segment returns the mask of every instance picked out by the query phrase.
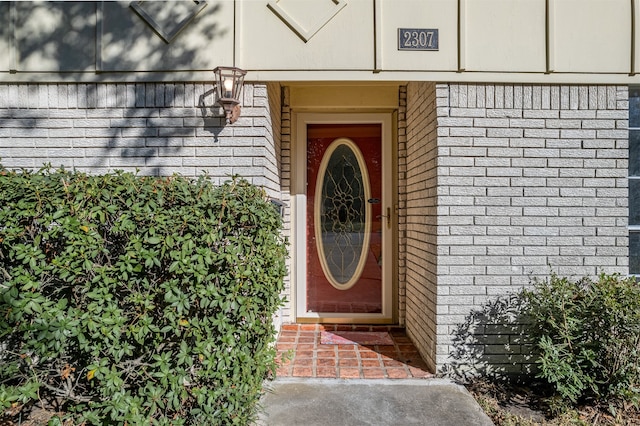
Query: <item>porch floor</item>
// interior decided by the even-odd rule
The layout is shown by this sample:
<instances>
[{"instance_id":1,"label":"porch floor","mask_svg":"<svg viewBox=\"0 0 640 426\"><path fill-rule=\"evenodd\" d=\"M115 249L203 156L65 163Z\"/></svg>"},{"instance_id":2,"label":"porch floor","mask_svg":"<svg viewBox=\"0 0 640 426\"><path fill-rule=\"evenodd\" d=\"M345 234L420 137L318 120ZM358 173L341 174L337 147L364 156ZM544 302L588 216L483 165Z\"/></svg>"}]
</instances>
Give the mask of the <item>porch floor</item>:
<instances>
[{"instance_id":1,"label":"porch floor","mask_svg":"<svg viewBox=\"0 0 640 426\"><path fill-rule=\"evenodd\" d=\"M382 379L430 378L434 376L428 369L415 347L407 336L403 328L393 326L328 324L293 324L283 325L277 342L278 362L277 377L341 378ZM327 344L321 344L321 331L361 331L388 332L393 341L393 345Z\"/></svg>"}]
</instances>

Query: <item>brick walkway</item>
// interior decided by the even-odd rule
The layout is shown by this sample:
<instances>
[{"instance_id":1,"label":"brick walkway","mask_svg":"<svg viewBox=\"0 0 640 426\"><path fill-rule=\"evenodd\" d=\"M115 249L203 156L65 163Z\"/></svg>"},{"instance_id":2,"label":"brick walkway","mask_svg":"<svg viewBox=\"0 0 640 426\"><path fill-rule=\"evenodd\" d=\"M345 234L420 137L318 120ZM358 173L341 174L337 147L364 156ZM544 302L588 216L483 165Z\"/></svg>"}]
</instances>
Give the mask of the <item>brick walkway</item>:
<instances>
[{"instance_id":1,"label":"brick walkway","mask_svg":"<svg viewBox=\"0 0 640 426\"><path fill-rule=\"evenodd\" d=\"M387 378L391 379L428 378L433 376L402 328L382 326L294 324L283 326L277 343L279 365L277 372L277 377L357 378ZM388 331L393 340L394 345L360 345L356 344L338 345L321 344L321 334L322 330L333 331Z\"/></svg>"}]
</instances>

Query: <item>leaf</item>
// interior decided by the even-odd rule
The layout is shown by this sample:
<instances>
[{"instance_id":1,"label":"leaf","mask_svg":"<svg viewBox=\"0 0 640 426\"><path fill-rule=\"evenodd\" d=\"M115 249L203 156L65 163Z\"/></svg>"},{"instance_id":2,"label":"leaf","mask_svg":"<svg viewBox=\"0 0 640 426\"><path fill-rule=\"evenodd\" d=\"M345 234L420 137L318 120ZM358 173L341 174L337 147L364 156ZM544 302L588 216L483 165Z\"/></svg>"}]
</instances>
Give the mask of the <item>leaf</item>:
<instances>
[{"instance_id":1,"label":"leaf","mask_svg":"<svg viewBox=\"0 0 640 426\"><path fill-rule=\"evenodd\" d=\"M87 378L88 380L92 380L93 379L95 374L97 370L98 369L92 369L94 370L90 370L87 374Z\"/></svg>"},{"instance_id":2,"label":"leaf","mask_svg":"<svg viewBox=\"0 0 640 426\"><path fill-rule=\"evenodd\" d=\"M63 424L61 420L58 416L55 416L48 421L47 426L62 426Z\"/></svg>"},{"instance_id":3,"label":"leaf","mask_svg":"<svg viewBox=\"0 0 640 426\"><path fill-rule=\"evenodd\" d=\"M64 381L65 380L70 376L73 371L75 371L75 368L70 366L68 363L63 369L61 373L61 377Z\"/></svg>"}]
</instances>

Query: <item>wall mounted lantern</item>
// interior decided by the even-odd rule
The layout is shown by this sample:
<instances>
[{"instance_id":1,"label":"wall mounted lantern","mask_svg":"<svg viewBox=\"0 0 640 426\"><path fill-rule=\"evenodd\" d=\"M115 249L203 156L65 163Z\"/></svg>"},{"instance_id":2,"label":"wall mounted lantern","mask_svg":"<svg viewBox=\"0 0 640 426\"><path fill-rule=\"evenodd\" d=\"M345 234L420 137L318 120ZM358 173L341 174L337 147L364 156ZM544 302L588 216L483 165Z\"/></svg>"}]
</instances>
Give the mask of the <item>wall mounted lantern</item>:
<instances>
[{"instance_id":1,"label":"wall mounted lantern","mask_svg":"<svg viewBox=\"0 0 640 426\"><path fill-rule=\"evenodd\" d=\"M234 123L240 115L240 96L246 71L236 67L226 67L218 66L213 71L216 77L216 89L218 98L217 103L224 109L228 125Z\"/></svg>"},{"instance_id":2,"label":"wall mounted lantern","mask_svg":"<svg viewBox=\"0 0 640 426\"><path fill-rule=\"evenodd\" d=\"M282 219L283 217L284 219L284 211L285 205L283 201L276 199L272 198L268 199L278 213Z\"/></svg>"}]
</instances>

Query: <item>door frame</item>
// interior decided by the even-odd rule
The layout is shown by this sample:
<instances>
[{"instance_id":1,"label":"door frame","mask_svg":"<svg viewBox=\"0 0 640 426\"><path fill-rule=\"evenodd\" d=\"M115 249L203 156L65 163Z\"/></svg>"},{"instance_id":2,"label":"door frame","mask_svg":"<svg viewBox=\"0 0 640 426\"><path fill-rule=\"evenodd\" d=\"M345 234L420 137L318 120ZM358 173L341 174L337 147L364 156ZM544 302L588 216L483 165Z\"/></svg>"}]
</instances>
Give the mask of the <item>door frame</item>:
<instances>
[{"instance_id":1,"label":"door frame","mask_svg":"<svg viewBox=\"0 0 640 426\"><path fill-rule=\"evenodd\" d=\"M397 226L397 216L395 206L395 196L396 182L394 168L393 113L325 113L301 112L294 115L294 136L292 140L292 183L291 187L292 227L292 299L294 303L295 321L317 323L323 322L340 323L392 323L396 316L394 274L395 269L394 244ZM382 267L382 312L377 314L361 313L340 314L314 313L306 312L307 255L306 251L307 185L307 124L381 124L382 174L382 184L383 212L388 208L391 213L391 226L385 229L382 235L383 258Z\"/></svg>"}]
</instances>

